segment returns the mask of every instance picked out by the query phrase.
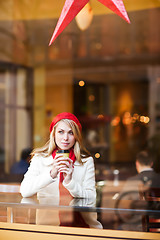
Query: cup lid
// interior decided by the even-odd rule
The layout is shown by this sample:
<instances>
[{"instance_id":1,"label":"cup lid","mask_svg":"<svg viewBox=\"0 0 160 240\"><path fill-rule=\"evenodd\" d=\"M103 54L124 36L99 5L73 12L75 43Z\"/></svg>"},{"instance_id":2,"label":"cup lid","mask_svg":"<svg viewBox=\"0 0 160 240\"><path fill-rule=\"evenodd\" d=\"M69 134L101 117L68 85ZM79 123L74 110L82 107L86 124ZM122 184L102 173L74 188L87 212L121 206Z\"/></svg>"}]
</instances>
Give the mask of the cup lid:
<instances>
[{"instance_id":1,"label":"cup lid","mask_svg":"<svg viewBox=\"0 0 160 240\"><path fill-rule=\"evenodd\" d=\"M57 150L57 153L69 153L71 151L67 150Z\"/></svg>"}]
</instances>

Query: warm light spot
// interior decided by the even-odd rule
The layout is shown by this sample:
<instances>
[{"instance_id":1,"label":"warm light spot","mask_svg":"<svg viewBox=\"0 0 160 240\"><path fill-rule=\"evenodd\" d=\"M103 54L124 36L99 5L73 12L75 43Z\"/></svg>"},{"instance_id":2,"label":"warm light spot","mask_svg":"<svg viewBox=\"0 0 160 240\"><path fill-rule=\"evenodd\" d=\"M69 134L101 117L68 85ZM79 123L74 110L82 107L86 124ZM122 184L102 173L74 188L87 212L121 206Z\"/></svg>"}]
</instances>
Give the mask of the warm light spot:
<instances>
[{"instance_id":1,"label":"warm light spot","mask_svg":"<svg viewBox=\"0 0 160 240\"><path fill-rule=\"evenodd\" d=\"M85 84L86 83L82 80L79 81L79 86L83 87Z\"/></svg>"},{"instance_id":2,"label":"warm light spot","mask_svg":"<svg viewBox=\"0 0 160 240\"><path fill-rule=\"evenodd\" d=\"M104 117L104 115L103 114L99 114L97 118L99 119L103 119Z\"/></svg>"},{"instance_id":3,"label":"warm light spot","mask_svg":"<svg viewBox=\"0 0 160 240\"><path fill-rule=\"evenodd\" d=\"M137 120L139 119L139 116L136 112L134 115L133 113L133 118Z\"/></svg>"},{"instance_id":4,"label":"warm light spot","mask_svg":"<svg viewBox=\"0 0 160 240\"><path fill-rule=\"evenodd\" d=\"M112 127L113 126L117 126L118 125L120 121L120 117L118 116L116 116L111 122Z\"/></svg>"},{"instance_id":5,"label":"warm light spot","mask_svg":"<svg viewBox=\"0 0 160 240\"><path fill-rule=\"evenodd\" d=\"M145 116L140 116L140 122L144 122Z\"/></svg>"},{"instance_id":6,"label":"warm light spot","mask_svg":"<svg viewBox=\"0 0 160 240\"><path fill-rule=\"evenodd\" d=\"M89 101L93 102L95 100L95 96L94 95L90 95L89 97Z\"/></svg>"},{"instance_id":7,"label":"warm light spot","mask_svg":"<svg viewBox=\"0 0 160 240\"><path fill-rule=\"evenodd\" d=\"M100 158L100 153L95 153L95 157L97 158Z\"/></svg>"},{"instance_id":8,"label":"warm light spot","mask_svg":"<svg viewBox=\"0 0 160 240\"><path fill-rule=\"evenodd\" d=\"M136 113L134 113L132 119L132 121L130 122L135 123L138 119L139 121L139 115Z\"/></svg>"},{"instance_id":9,"label":"warm light spot","mask_svg":"<svg viewBox=\"0 0 160 240\"><path fill-rule=\"evenodd\" d=\"M142 122L146 124L150 121L150 118L146 116L141 116L140 118L140 122Z\"/></svg>"},{"instance_id":10,"label":"warm light spot","mask_svg":"<svg viewBox=\"0 0 160 240\"><path fill-rule=\"evenodd\" d=\"M146 116L145 118L145 122L146 124L149 123L150 119L150 118Z\"/></svg>"},{"instance_id":11,"label":"warm light spot","mask_svg":"<svg viewBox=\"0 0 160 240\"><path fill-rule=\"evenodd\" d=\"M123 90L117 99L118 103L118 112L121 114L125 112L131 112L132 108L133 110L133 104L134 106L133 102L134 102L131 95L128 91L129 90Z\"/></svg>"},{"instance_id":12,"label":"warm light spot","mask_svg":"<svg viewBox=\"0 0 160 240\"><path fill-rule=\"evenodd\" d=\"M122 119L123 123L123 124L127 125L131 124L132 118L130 112L125 112L125 113L123 117L123 121Z\"/></svg>"},{"instance_id":13,"label":"warm light spot","mask_svg":"<svg viewBox=\"0 0 160 240\"><path fill-rule=\"evenodd\" d=\"M93 12L90 4L88 2L77 15L75 18L77 24L80 29L81 30L83 31L87 29L90 25L92 21L93 17Z\"/></svg>"},{"instance_id":14,"label":"warm light spot","mask_svg":"<svg viewBox=\"0 0 160 240\"><path fill-rule=\"evenodd\" d=\"M133 116L132 118L132 123L135 123L136 121L136 120Z\"/></svg>"}]
</instances>

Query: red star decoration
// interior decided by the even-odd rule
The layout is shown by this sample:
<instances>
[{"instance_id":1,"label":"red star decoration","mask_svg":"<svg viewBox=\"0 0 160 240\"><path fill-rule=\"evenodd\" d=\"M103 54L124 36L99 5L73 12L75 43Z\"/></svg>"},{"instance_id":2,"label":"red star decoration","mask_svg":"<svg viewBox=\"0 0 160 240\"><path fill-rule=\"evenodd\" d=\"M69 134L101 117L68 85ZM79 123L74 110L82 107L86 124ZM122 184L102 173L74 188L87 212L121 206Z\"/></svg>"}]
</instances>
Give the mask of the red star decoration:
<instances>
[{"instance_id":1,"label":"red star decoration","mask_svg":"<svg viewBox=\"0 0 160 240\"><path fill-rule=\"evenodd\" d=\"M49 44L49 47L58 36L65 28L74 18L89 1L90 0L66 0L63 8L59 19L53 34ZM122 0L97 0L100 2L108 8L114 12L125 20L129 23L131 23L130 22Z\"/></svg>"}]
</instances>

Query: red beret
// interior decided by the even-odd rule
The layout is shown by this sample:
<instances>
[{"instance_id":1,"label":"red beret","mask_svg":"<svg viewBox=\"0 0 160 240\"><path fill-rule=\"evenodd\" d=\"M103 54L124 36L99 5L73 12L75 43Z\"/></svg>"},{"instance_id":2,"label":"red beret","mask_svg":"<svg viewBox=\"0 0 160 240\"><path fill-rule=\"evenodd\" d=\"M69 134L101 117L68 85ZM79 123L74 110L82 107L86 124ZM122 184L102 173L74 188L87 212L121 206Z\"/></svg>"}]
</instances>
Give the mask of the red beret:
<instances>
[{"instance_id":1,"label":"red beret","mask_svg":"<svg viewBox=\"0 0 160 240\"><path fill-rule=\"evenodd\" d=\"M81 131L82 131L82 127L81 124L75 115L71 113L67 112L63 112L63 113L58 114L53 120L50 126L50 132L51 132L55 124L59 121L63 119L68 119L74 121L78 126L80 130Z\"/></svg>"}]
</instances>

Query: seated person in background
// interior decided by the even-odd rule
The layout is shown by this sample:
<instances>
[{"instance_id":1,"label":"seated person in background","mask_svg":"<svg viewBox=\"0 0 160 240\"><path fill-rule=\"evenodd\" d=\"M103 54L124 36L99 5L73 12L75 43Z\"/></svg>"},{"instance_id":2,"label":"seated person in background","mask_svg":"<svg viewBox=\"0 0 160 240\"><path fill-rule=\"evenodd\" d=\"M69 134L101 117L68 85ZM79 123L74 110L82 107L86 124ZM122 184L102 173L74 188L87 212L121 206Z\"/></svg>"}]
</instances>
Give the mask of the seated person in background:
<instances>
[{"instance_id":1,"label":"seated person in background","mask_svg":"<svg viewBox=\"0 0 160 240\"><path fill-rule=\"evenodd\" d=\"M13 166L11 168L11 173L14 174L25 174L27 171L29 166L29 162L31 157L30 155L32 150L31 148L26 148L22 150L21 155L20 161L13 164Z\"/></svg>"},{"instance_id":2,"label":"seated person in background","mask_svg":"<svg viewBox=\"0 0 160 240\"><path fill-rule=\"evenodd\" d=\"M136 169L138 173L138 174L128 179L125 184L123 190L123 192L131 191L144 192L152 188L153 189L157 189L157 191L160 191L160 174L158 174L153 170L152 165L153 167L153 162L152 158L147 151L142 151L138 153L136 157Z\"/></svg>"}]
</instances>

